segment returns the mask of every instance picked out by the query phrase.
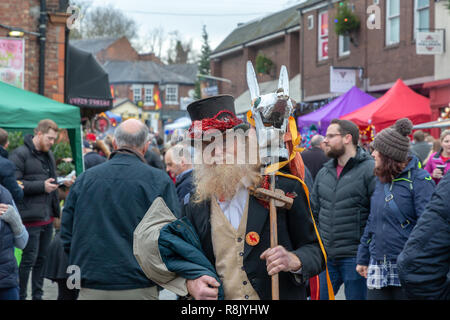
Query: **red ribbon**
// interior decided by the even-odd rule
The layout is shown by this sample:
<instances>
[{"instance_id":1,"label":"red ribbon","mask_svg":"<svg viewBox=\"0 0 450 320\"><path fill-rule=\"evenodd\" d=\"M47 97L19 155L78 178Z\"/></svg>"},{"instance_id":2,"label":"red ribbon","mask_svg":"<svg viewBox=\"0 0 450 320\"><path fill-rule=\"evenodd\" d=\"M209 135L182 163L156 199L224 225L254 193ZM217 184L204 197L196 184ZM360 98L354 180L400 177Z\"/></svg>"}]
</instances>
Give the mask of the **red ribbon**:
<instances>
[{"instance_id":1,"label":"red ribbon","mask_svg":"<svg viewBox=\"0 0 450 320\"><path fill-rule=\"evenodd\" d=\"M222 132L228 129L230 129L244 122L238 118L230 111L226 110L223 110L218 113L212 118L208 118L200 120L194 121L191 125L188 131L191 138L194 138L196 133L194 129L200 127L202 132L212 129L216 129L222 131ZM222 115L227 114L225 117L220 120L217 118Z\"/></svg>"}]
</instances>

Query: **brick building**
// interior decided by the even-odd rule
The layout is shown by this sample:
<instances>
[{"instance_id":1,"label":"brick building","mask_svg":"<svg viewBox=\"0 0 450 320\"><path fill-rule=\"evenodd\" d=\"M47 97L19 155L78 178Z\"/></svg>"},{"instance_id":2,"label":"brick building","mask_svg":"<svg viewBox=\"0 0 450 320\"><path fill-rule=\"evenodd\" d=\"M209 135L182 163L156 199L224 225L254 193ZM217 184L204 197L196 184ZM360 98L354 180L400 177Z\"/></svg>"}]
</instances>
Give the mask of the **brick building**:
<instances>
[{"instance_id":1,"label":"brick building","mask_svg":"<svg viewBox=\"0 0 450 320\"><path fill-rule=\"evenodd\" d=\"M430 90L430 102L432 114L432 119L440 119L438 118L446 119L450 118L450 112L446 112L450 106L450 11L447 7L447 2L442 1L435 4L435 25L436 29L444 29L444 43L446 47L443 54L437 55L434 56L435 62L435 67L434 80L423 85L426 88ZM439 137L440 133L440 129L432 129L431 133L435 138Z\"/></svg>"},{"instance_id":2,"label":"brick building","mask_svg":"<svg viewBox=\"0 0 450 320\"><path fill-rule=\"evenodd\" d=\"M301 5L297 5L260 19L251 21L240 25L227 36L211 54L211 74L215 77L223 78L230 81L218 81L219 93L232 95L237 99L248 90L246 78L246 64L248 60L252 61L257 72L255 61L259 54L269 59L274 64L269 73L259 73L257 77L259 83L266 87L272 87L271 82L277 82L281 65L287 65L290 81L299 76L300 70L299 40L300 32L300 24L299 15L296 9ZM300 87L294 89L291 85L291 90L299 92Z\"/></svg>"},{"instance_id":3,"label":"brick building","mask_svg":"<svg viewBox=\"0 0 450 320\"><path fill-rule=\"evenodd\" d=\"M186 106L192 100L191 96L194 90L197 77L197 64L165 65L152 53L140 54L134 49L126 37L112 38L101 38L74 40L70 40L70 44L80 49L93 54L102 65L109 77L109 82L116 101L128 100L141 108L142 118L152 122L151 126L155 128L155 120L161 120L165 123L187 115ZM158 91L162 106L158 110L155 95ZM158 130L162 129L161 122L158 126Z\"/></svg>"},{"instance_id":4,"label":"brick building","mask_svg":"<svg viewBox=\"0 0 450 320\"><path fill-rule=\"evenodd\" d=\"M288 68L290 77L300 76L299 87L290 90L301 90L301 101L311 103L325 101L339 94L330 91L330 67L356 69L356 86L375 96L383 95L400 77L409 87L422 94L428 95L428 89L423 88L423 84L434 79L435 65L434 56L416 55L415 28L431 29L435 28L435 1L399 0L349 0L350 9L359 17L361 22L359 30L348 36L338 36L335 31L335 19L337 8L342 1L332 0L309 0L279 12L247 23L236 28L211 54L211 72L213 76L229 79L232 84L222 83L219 87L219 92L232 94L235 98L242 94L247 88L245 72L245 64L248 59L255 65L255 58L260 51L273 61L277 69L271 74L258 77L258 81L262 82L276 79L281 65L285 64ZM380 28L371 30L367 26L368 15L367 8L374 3L379 10L377 18L380 22Z\"/></svg>"},{"instance_id":5,"label":"brick building","mask_svg":"<svg viewBox=\"0 0 450 320\"><path fill-rule=\"evenodd\" d=\"M93 54L102 65L107 61L115 60L122 61L152 61L162 65L162 62L153 53L143 54L139 54L132 46L128 39L124 36L122 37L112 37L88 39L70 40L71 44L78 48Z\"/></svg>"},{"instance_id":6,"label":"brick building","mask_svg":"<svg viewBox=\"0 0 450 320\"><path fill-rule=\"evenodd\" d=\"M23 31L23 35L18 36L24 39L24 89L44 95L60 102L64 102L65 69L66 42L68 33L66 31L66 21L68 16L66 12L68 1L54 0L38 1L40 0L2 0L0 3L0 37L8 37L9 31ZM40 43L44 43L45 52L41 59ZM41 3L46 3L46 5L41 18ZM40 28L40 19L44 19L45 29ZM40 65L45 66L40 71Z\"/></svg>"},{"instance_id":7,"label":"brick building","mask_svg":"<svg viewBox=\"0 0 450 320\"><path fill-rule=\"evenodd\" d=\"M420 88L424 83L433 79L434 71L434 58L430 56L417 55L415 43L415 29L419 27L424 28L434 28L434 1L420 1L427 4L422 7L418 7L419 2L411 0L404 1L394 0L375 1L359 0L348 1L353 11L360 19L361 25L359 30L351 36L338 36L335 32L335 19L338 5L338 1L307 1L299 10L303 27L302 33L303 53L302 71L304 101L314 101L330 97L335 94L329 91L330 75L330 66L356 68L361 71L356 83L359 87L376 96L386 92L395 82L399 78L403 79L406 84L420 93L428 94ZM366 22L368 18L366 11L369 5L376 3L379 8L381 28L377 29L368 29ZM322 44L328 48L326 53L322 52Z\"/></svg>"}]
</instances>

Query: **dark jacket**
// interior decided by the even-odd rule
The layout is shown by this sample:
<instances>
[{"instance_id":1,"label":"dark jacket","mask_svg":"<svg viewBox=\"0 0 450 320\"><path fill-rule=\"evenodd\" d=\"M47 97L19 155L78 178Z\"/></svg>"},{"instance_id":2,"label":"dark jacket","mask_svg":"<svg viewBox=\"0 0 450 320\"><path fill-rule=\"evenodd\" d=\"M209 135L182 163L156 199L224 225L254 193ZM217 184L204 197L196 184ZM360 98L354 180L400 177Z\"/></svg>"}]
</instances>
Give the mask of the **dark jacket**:
<instances>
[{"instance_id":1,"label":"dark jacket","mask_svg":"<svg viewBox=\"0 0 450 320\"><path fill-rule=\"evenodd\" d=\"M430 152L432 148L432 145L429 143L425 141L421 141L423 142L416 142L411 146L411 150L418 158L422 164L423 164Z\"/></svg>"},{"instance_id":2,"label":"dark jacket","mask_svg":"<svg viewBox=\"0 0 450 320\"><path fill-rule=\"evenodd\" d=\"M218 299L220 300L224 298L223 286L219 277L216 272L215 268L205 256L203 252L199 238L187 217L184 217L164 226L160 231L160 235L158 241L160 255L168 270L175 273L183 278L193 280L205 275L215 278L221 285L218 291Z\"/></svg>"},{"instance_id":3,"label":"dark jacket","mask_svg":"<svg viewBox=\"0 0 450 320\"><path fill-rule=\"evenodd\" d=\"M432 196L431 200L423 212L398 258L398 270L400 281L407 295L411 299L450 299L450 275L449 271L450 259L450 173L447 173L441 180Z\"/></svg>"},{"instance_id":4,"label":"dark jacket","mask_svg":"<svg viewBox=\"0 0 450 320\"><path fill-rule=\"evenodd\" d=\"M165 170L165 166L163 161L161 160L160 155L153 151L149 148L146 153L144 157L148 164L153 167L156 168L163 170Z\"/></svg>"},{"instance_id":5,"label":"dark jacket","mask_svg":"<svg viewBox=\"0 0 450 320\"><path fill-rule=\"evenodd\" d=\"M349 257L356 257L359 243L364 230L369 213L370 207L370 198L375 187L374 164L373 158L365 151L358 146L356 156L350 159L343 169L338 180L336 169L337 160L333 159L327 162L317 175L312 192L311 199L311 203L315 217L323 243L327 252L328 258L333 259Z\"/></svg>"},{"instance_id":6,"label":"dark jacket","mask_svg":"<svg viewBox=\"0 0 450 320\"><path fill-rule=\"evenodd\" d=\"M45 180L52 178L56 179L56 165L52 151L46 152L40 152L36 150L32 140L33 135L26 135L24 139L24 144L13 151L9 159L16 165L16 179L23 182L24 190L24 196L23 200L16 203L23 222L48 221L52 217L59 217L60 211L57 190L50 193L45 192Z\"/></svg>"},{"instance_id":7,"label":"dark jacket","mask_svg":"<svg viewBox=\"0 0 450 320\"><path fill-rule=\"evenodd\" d=\"M84 155L84 162L85 170L87 170L106 161L106 158L98 154L97 152L93 151Z\"/></svg>"},{"instance_id":8,"label":"dark jacket","mask_svg":"<svg viewBox=\"0 0 450 320\"><path fill-rule=\"evenodd\" d=\"M188 194L193 191L194 187L193 186L193 173L192 169L186 171L181 173L176 179L176 188L178 197L181 205L185 204L185 199ZM188 202L187 200L186 203Z\"/></svg>"},{"instance_id":9,"label":"dark jacket","mask_svg":"<svg viewBox=\"0 0 450 320\"><path fill-rule=\"evenodd\" d=\"M298 281L292 272L280 272L279 277L280 299L306 299L305 281L321 272L325 267L323 255L319 246L317 237L315 233L304 190L298 181L292 179L276 176L276 188L296 195L292 208L289 210L278 208L277 213L278 235L278 244L297 255L302 263L302 281ZM250 196L248 207L248 217L246 227L246 234L251 231L256 232L260 235L260 241L255 247L244 243L243 262L243 267L251 284L262 300L271 300L271 279L267 273L266 262L260 259L260 255L270 246L270 232L269 211L255 197ZM192 223L200 239L203 252L215 267L215 258L213 250L210 217L210 200L195 205L192 201L187 205L183 207L183 213Z\"/></svg>"},{"instance_id":10,"label":"dark jacket","mask_svg":"<svg viewBox=\"0 0 450 320\"><path fill-rule=\"evenodd\" d=\"M1 219L0 220L0 289L5 288L11 288L19 286L18 277L18 268L16 259L14 253L14 235L10 226ZM9 204L13 204L13 200L11 195L7 189L1 186L0 187L0 203Z\"/></svg>"},{"instance_id":11,"label":"dark jacket","mask_svg":"<svg viewBox=\"0 0 450 320\"><path fill-rule=\"evenodd\" d=\"M24 195L23 191L18 184L16 178L15 174L16 168L14 164L8 158L8 154L7 150L0 146L0 185L3 185L7 189L8 189L12 196L15 201L17 202L23 199L23 195Z\"/></svg>"},{"instance_id":12,"label":"dark jacket","mask_svg":"<svg viewBox=\"0 0 450 320\"><path fill-rule=\"evenodd\" d=\"M309 170L311 173L313 180L315 180L315 178L320 169L323 167L324 163L328 162L331 159L327 157L322 149L318 147L313 147L310 149L306 150L301 153L302 158L306 166Z\"/></svg>"},{"instance_id":13,"label":"dark jacket","mask_svg":"<svg viewBox=\"0 0 450 320\"><path fill-rule=\"evenodd\" d=\"M419 168L419 159L414 155L405 168L394 180L391 191L393 199L401 212L400 214L393 210L391 204L385 201L386 197L385 192L385 183L381 183L377 177L375 190L371 198L371 209L367 224L358 249L357 264L368 266L370 258L380 261L388 260L392 261L396 261L414 226L417 220L423 212L434 191L435 185L427 171Z\"/></svg>"},{"instance_id":14,"label":"dark jacket","mask_svg":"<svg viewBox=\"0 0 450 320\"><path fill-rule=\"evenodd\" d=\"M179 204L174 185L165 172L148 166L143 158L131 151L121 149L112 153L109 160L82 173L76 180L70 191L63 210L61 229L61 239L65 250L69 255L69 264L78 265L81 270L81 287L105 290L122 290L149 287L155 285L144 274L133 254L133 233L155 198L162 197L168 206L175 215L179 216L180 212Z\"/></svg>"}]
</instances>

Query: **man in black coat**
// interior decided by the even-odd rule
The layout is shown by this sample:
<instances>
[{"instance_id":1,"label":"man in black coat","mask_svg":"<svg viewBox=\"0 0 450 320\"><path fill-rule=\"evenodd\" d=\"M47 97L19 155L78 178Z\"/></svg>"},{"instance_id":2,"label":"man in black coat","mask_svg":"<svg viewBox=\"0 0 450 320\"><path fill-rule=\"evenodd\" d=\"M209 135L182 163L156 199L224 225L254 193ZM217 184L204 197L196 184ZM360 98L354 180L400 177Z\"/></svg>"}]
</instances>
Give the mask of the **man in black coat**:
<instances>
[{"instance_id":1,"label":"man in black coat","mask_svg":"<svg viewBox=\"0 0 450 320\"><path fill-rule=\"evenodd\" d=\"M314 135L311 140L311 149L304 150L301 154L303 160L305 165L309 170L312 176L314 181L318 172L323 166L323 164L331 160L326 156L322 146L324 145L324 137L320 135Z\"/></svg>"},{"instance_id":2,"label":"man in black coat","mask_svg":"<svg viewBox=\"0 0 450 320\"><path fill-rule=\"evenodd\" d=\"M277 212L278 236L278 246L271 248L270 241L270 227L268 203L256 197L251 191L253 187L268 188L267 181L261 175L258 164L236 164L238 153L246 149L246 145L236 144L230 149L225 141L222 146L212 149L210 144L204 140L203 163L193 168L195 191L191 196L189 204L183 206L182 216L187 217L194 227L199 237L205 255L215 267L223 282L226 299L271 299L271 275L279 274L279 291L280 299L306 299L305 281L324 270L324 259L314 227L308 204L307 196L300 181L282 176L276 176L276 188L282 190L294 199L291 209L278 207ZM196 137L198 133L195 128L200 128L202 135L206 129L202 126L202 122L211 123L213 127L223 133L244 126L234 114L234 99L230 96L223 95L193 102L187 109L194 124L194 130L190 132L192 138ZM218 285L214 278L205 275L193 280L187 280L187 290L196 299L217 299ZM220 162L231 155L234 163ZM213 151L210 156L207 150Z\"/></svg>"},{"instance_id":3,"label":"man in black coat","mask_svg":"<svg viewBox=\"0 0 450 320\"><path fill-rule=\"evenodd\" d=\"M413 137L414 142L411 146L410 148L413 153L417 156L422 164L423 164L430 152L433 146L426 141L425 140L425 136L423 131L422 130L418 130L414 132Z\"/></svg>"},{"instance_id":4,"label":"man in black coat","mask_svg":"<svg viewBox=\"0 0 450 320\"><path fill-rule=\"evenodd\" d=\"M57 124L48 118L40 121L35 131L35 135L25 135L24 144L18 148L11 154L10 159L16 166L16 178L24 184L24 198L16 204L20 214L29 234L29 241L23 252L22 259L19 270L20 296L22 300L26 300L29 274L32 268L32 299L41 301L43 293L42 289L43 283L42 272L48 249L53 233L53 221L55 217L59 219L60 213L57 191L58 185L56 181L56 166L54 156L50 149L55 142L58 130Z\"/></svg>"},{"instance_id":5,"label":"man in black coat","mask_svg":"<svg viewBox=\"0 0 450 320\"><path fill-rule=\"evenodd\" d=\"M0 129L0 185L3 185L11 194L15 202L22 200L23 196L23 189L17 182L15 175L15 166L8 158L8 152L6 149L8 146L8 132L1 128Z\"/></svg>"},{"instance_id":6,"label":"man in black coat","mask_svg":"<svg viewBox=\"0 0 450 320\"><path fill-rule=\"evenodd\" d=\"M147 163L151 166L158 169L164 170L164 164L159 154L155 151L153 151L149 146L149 148L145 154L144 157Z\"/></svg>"},{"instance_id":7,"label":"man in black coat","mask_svg":"<svg viewBox=\"0 0 450 320\"><path fill-rule=\"evenodd\" d=\"M450 173L447 173L438 185L426 209L422 214L417 222L397 260L398 271L401 284L409 299L415 299L450 300L450 277L449 279L450 246Z\"/></svg>"},{"instance_id":8,"label":"man in black coat","mask_svg":"<svg viewBox=\"0 0 450 320\"><path fill-rule=\"evenodd\" d=\"M102 156L95 151L94 152L93 147L87 140L83 140L83 158L84 162L85 170L87 170L106 161L106 158Z\"/></svg>"}]
</instances>

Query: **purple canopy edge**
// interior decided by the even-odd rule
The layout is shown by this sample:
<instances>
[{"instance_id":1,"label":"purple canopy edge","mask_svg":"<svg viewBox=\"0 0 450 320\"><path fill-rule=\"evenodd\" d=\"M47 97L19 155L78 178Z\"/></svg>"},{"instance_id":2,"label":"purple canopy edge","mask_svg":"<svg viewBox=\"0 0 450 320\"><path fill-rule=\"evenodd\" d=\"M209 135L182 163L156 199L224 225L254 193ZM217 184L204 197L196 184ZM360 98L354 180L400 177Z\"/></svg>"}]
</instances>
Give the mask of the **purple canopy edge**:
<instances>
[{"instance_id":1,"label":"purple canopy edge","mask_svg":"<svg viewBox=\"0 0 450 320\"><path fill-rule=\"evenodd\" d=\"M313 124L315 124L319 133L325 133L327 128L332 120L352 112L372 102L377 99L358 89L355 85L351 89L328 104L321 108L304 116L298 117L297 122L297 126L299 130L303 127L309 127Z\"/></svg>"}]
</instances>

